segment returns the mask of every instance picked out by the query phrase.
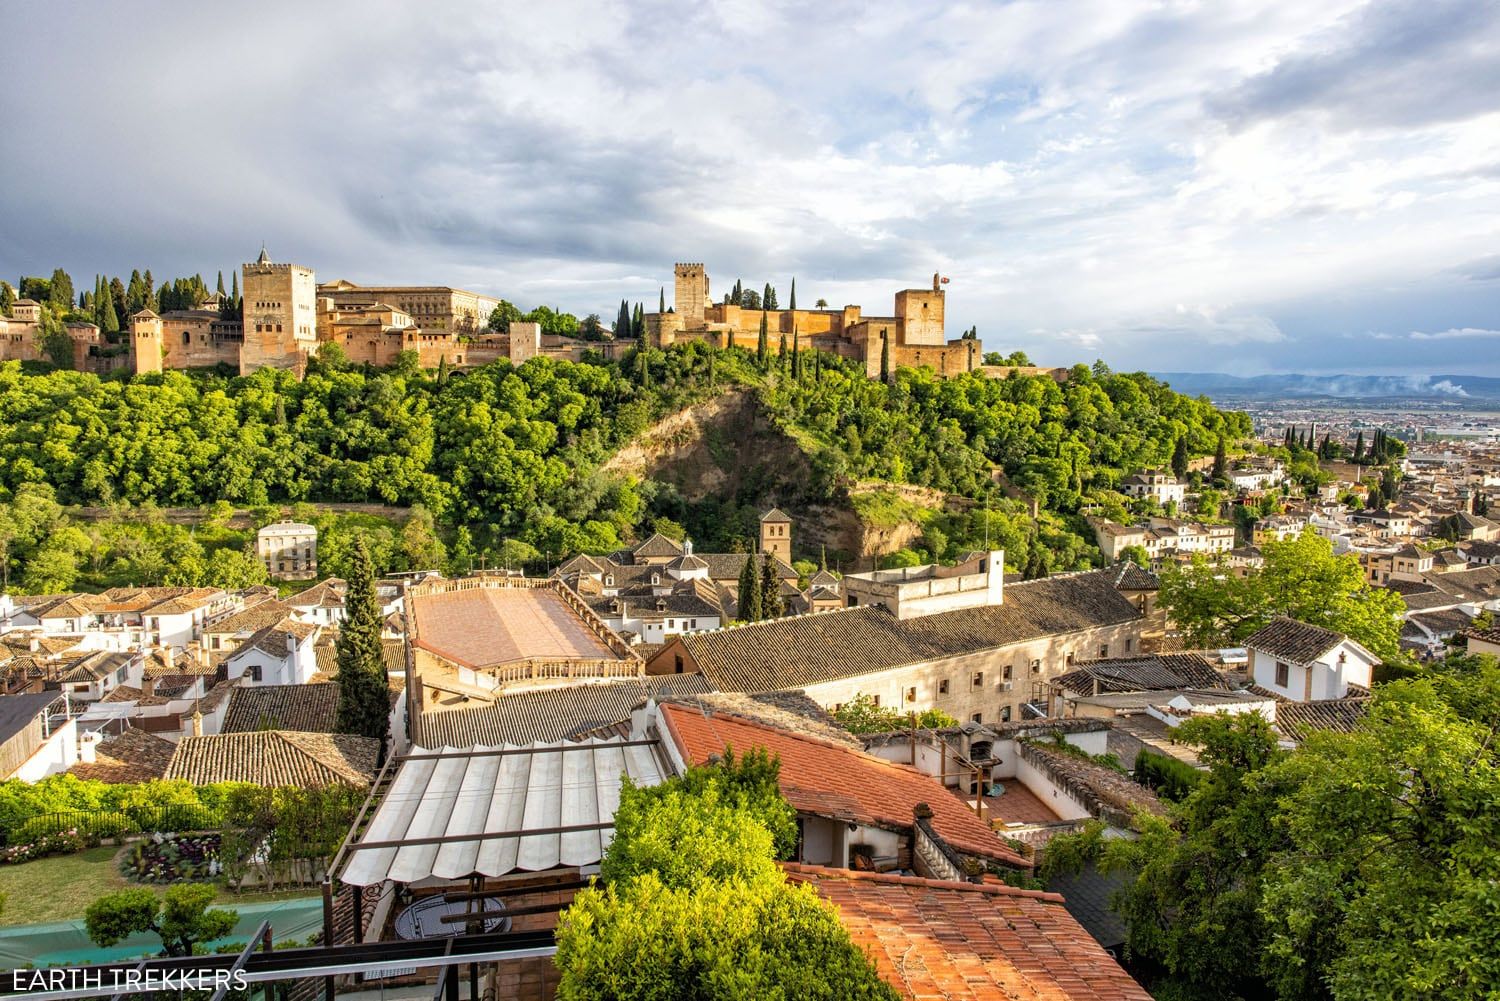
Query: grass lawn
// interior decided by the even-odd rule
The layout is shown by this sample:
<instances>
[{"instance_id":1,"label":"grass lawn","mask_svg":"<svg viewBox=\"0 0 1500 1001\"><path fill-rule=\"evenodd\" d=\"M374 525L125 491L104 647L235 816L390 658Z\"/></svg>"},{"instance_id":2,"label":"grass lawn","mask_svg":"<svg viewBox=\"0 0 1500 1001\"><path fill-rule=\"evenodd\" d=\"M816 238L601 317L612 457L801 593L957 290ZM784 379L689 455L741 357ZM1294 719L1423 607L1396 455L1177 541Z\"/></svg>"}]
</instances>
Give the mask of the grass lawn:
<instances>
[{"instance_id":1,"label":"grass lawn","mask_svg":"<svg viewBox=\"0 0 1500 1001\"><path fill-rule=\"evenodd\" d=\"M0 865L0 896L5 897L4 910L0 912L0 926L15 925L81 919L88 904L99 896L130 886L146 886L161 895L167 887L129 882L119 872L115 859L125 848L106 845L71 855L53 856L17 865ZM230 907L237 902L269 901L305 896L318 891L305 887L286 891L236 894L224 888L219 889L217 902Z\"/></svg>"}]
</instances>

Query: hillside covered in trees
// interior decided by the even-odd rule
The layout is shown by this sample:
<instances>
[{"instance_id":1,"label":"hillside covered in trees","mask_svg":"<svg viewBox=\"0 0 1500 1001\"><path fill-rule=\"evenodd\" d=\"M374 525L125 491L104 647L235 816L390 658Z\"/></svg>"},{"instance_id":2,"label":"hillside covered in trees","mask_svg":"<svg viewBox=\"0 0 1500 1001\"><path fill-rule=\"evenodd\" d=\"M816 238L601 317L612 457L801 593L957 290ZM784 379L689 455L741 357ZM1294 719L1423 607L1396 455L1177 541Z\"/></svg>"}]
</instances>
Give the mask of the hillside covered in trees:
<instances>
[{"instance_id":1,"label":"hillside covered in trees","mask_svg":"<svg viewBox=\"0 0 1500 1001\"><path fill-rule=\"evenodd\" d=\"M47 485L61 505L195 507L224 502L242 507L303 502L366 502L419 507L457 558L499 553L511 562L554 560L572 552L609 550L649 529L692 533L703 547L748 547L759 504L863 506L872 518L899 501L880 485L929 487L970 503L926 516L919 555L941 558L988 539L1007 548L1011 565L1038 571L1082 566L1097 558L1076 511L1138 466L1166 464L1180 439L1194 456L1249 433L1247 418L1180 395L1143 374L1121 375L1079 365L1064 386L1044 377L993 380L967 374L942 381L928 370L899 370L886 384L830 356L804 352L757 360L753 353L691 344L635 352L617 365L534 360L517 369L504 362L466 372L421 372L410 359L386 371L316 362L303 382L269 368L242 378L207 372L102 378L66 371L28 373L15 363L0 365L0 527L11 560L23 565L39 545L2 527L25 485ZM770 483L751 477L720 494L689 498L671 484L604 469L610 458L657 422L733 388L752 394L759 419L771 424L809 474ZM1040 507L1034 522L1027 497Z\"/></svg>"}]
</instances>

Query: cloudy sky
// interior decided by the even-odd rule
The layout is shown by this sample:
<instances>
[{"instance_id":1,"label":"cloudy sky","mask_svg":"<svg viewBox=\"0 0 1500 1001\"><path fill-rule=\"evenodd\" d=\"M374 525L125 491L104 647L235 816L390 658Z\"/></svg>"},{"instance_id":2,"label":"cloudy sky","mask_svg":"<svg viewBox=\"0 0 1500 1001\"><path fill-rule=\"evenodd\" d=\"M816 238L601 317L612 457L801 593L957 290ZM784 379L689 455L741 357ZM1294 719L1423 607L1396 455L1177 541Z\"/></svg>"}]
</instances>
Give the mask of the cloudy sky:
<instances>
[{"instance_id":1,"label":"cloudy sky","mask_svg":"<svg viewBox=\"0 0 1500 1001\"><path fill-rule=\"evenodd\" d=\"M80 3L7 0L0 12L13 32L1 73L0 275L45 274L61 264L79 281L148 265L157 277L231 269L260 250L360 283L446 283L611 318L621 296L653 303L675 260L705 261L717 294L735 282L798 284L799 305L819 297L889 313L891 291L948 274L950 333L976 324L987 349L1024 349L1043 364L1095 359L1147 370L1500 373L1500 6L1494 0L970 3L551 0L546 3Z\"/></svg>"}]
</instances>

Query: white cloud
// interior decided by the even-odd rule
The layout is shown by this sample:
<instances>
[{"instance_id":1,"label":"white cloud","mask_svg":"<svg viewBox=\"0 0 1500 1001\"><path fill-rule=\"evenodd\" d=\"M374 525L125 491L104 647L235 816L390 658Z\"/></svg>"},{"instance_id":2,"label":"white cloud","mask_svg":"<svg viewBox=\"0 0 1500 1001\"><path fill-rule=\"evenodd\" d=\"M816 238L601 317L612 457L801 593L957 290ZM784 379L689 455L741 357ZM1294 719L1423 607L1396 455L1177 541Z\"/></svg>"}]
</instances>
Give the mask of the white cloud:
<instances>
[{"instance_id":1,"label":"white cloud","mask_svg":"<svg viewBox=\"0 0 1500 1001\"><path fill-rule=\"evenodd\" d=\"M1410 334L1411 339L1425 341L1488 338L1500 338L1500 330L1477 328L1451 328L1446 330L1437 332L1425 332L1415 331Z\"/></svg>"}]
</instances>

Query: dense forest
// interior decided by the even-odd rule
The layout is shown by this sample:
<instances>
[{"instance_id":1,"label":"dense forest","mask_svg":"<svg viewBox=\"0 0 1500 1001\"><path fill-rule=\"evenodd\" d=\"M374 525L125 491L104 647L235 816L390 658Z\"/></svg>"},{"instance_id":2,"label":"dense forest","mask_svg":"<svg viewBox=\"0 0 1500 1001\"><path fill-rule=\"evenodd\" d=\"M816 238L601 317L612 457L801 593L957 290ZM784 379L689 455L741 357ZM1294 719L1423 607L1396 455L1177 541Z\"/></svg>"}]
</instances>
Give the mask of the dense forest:
<instances>
[{"instance_id":1,"label":"dense forest","mask_svg":"<svg viewBox=\"0 0 1500 1001\"><path fill-rule=\"evenodd\" d=\"M363 502L417 507L423 520L414 542L390 525L372 547L390 568L424 552L528 562L617 547L647 529L691 530L706 546L747 546L759 497L728 497L689 505L668 486L600 472L608 457L659 419L735 386L753 388L762 412L808 455L813 473L799 497L775 497L777 503L838 501L857 480L915 484L974 499L973 514L932 519L921 554L940 558L986 537L1012 550L1011 564L1040 570L1085 565L1098 555L1081 535L1080 505L1098 500L1134 467L1167 463L1180 440L1196 456L1249 433L1248 419L1177 394L1144 374L1120 375L1079 365L1063 386L1044 376L995 380L966 374L943 381L927 370L898 370L888 382L867 379L861 368L823 354L790 351L761 363L749 352L689 345L634 351L619 363L570 363L538 358L517 369L504 362L465 372L422 372L410 356L386 370L314 361L304 381L270 368L242 378L214 372L171 372L131 379L0 365L0 541L12 577L45 543L34 517L17 530L17 509L44 499L61 505L201 507L221 502L251 508L302 502ZM1038 502L1041 517L1032 523L1027 497Z\"/></svg>"}]
</instances>

